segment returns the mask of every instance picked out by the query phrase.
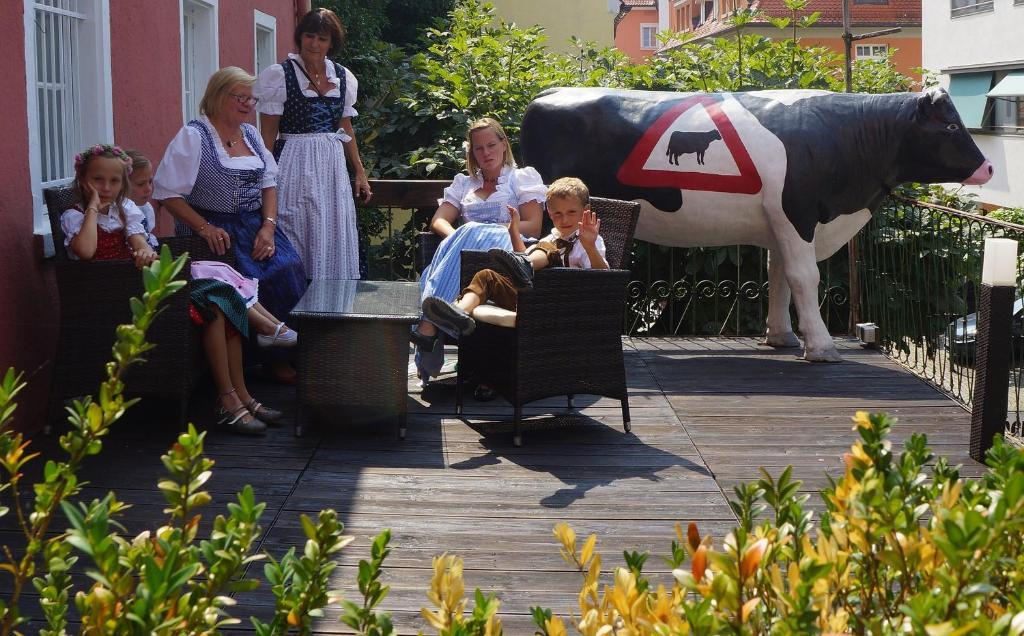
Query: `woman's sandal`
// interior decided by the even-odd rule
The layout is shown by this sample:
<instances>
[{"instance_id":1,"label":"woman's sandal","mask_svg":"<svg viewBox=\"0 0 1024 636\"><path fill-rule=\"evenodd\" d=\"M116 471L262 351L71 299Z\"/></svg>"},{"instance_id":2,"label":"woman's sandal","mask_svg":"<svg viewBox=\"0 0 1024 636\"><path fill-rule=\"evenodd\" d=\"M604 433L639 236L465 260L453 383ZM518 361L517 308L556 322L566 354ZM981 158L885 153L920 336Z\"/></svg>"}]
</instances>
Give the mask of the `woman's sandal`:
<instances>
[{"instance_id":1,"label":"woman's sandal","mask_svg":"<svg viewBox=\"0 0 1024 636\"><path fill-rule=\"evenodd\" d=\"M254 398L251 398L249 402L245 405L249 412L255 417L271 426L280 424L284 417L284 413L278 410L273 409L263 405Z\"/></svg>"},{"instance_id":2,"label":"woman's sandal","mask_svg":"<svg viewBox=\"0 0 1024 636\"><path fill-rule=\"evenodd\" d=\"M249 410L246 406L242 405L230 412L222 406L218 406L215 411L218 418L217 424L223 426L232 432L249 435L261 435L265 434L267 426L264 422L250 414ZM220 394L221 397L235 392L234 388L231 390Z\"/></svg>"}]
</instances>

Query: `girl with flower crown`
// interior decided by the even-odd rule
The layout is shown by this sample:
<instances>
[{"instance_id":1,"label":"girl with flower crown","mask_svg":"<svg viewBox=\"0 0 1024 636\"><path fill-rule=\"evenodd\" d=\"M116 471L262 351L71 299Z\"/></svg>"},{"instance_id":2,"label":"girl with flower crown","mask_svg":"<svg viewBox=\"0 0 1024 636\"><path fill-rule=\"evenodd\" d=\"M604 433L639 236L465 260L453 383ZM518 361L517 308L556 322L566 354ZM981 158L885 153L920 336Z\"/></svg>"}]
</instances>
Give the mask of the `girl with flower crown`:
<instances>
[{"instance_id":1,"label":"girl with flower crown","mask_svg":"<svg viewBox=\"0 0 1024 636\"><path fill-rule=\"evenodd\" d=\"M140 268L153 262L158 257L147 241L148 233L144 226L144 215L129 197L132 160L119 146L100 144L91 147L75 157L75 179L73 188L77 205L63 213L61 222L65 237L65 245L72 259L131 259Z\"/></svg>"}]
</instances>

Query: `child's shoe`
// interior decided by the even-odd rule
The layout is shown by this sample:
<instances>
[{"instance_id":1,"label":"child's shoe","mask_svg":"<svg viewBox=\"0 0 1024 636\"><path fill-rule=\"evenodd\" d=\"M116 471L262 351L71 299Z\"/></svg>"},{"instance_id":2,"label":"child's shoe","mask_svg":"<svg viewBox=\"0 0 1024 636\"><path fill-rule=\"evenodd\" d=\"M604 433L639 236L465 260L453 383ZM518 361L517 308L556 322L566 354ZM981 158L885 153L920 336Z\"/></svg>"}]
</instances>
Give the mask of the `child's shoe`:
<instances>
[{"instance_id":1,"label":"child's shoe","mask_svg":"<svg viewBox=\"0 0 1024 636\"><path fill-rule=\"evenodd\" d=\"M297 333L293 330L287 327L284 322L280 322L276 326L275 332L271 335L257 334L257 344L261 347L270 347L274 346L283 347L294 347L297 343Z\"/></svg>"},{"instance_id":2,"label":"child's shoe","mask_svg":"<svg viewBox=\"0 0 1024 636\"><path fill-rule=\"evenodd\" d=\"M495 271L509 278L515 287L519 289L533 287L534 270L530 262L524 255L500 248L493 248L488 251Z\"/></svg>"},{"instance_id":3,"label":"child's shoe","mask_svg":"<svg viewBox=\"0 0 1024 636\"><path fill-rule=\"evenodd\" d=\"M422 312L426 318L443 329L459 336L469 335L475 328L475 321L470 315L456 305L437 297L427 297L422 304Z\"/></svg>"}]
</instances>

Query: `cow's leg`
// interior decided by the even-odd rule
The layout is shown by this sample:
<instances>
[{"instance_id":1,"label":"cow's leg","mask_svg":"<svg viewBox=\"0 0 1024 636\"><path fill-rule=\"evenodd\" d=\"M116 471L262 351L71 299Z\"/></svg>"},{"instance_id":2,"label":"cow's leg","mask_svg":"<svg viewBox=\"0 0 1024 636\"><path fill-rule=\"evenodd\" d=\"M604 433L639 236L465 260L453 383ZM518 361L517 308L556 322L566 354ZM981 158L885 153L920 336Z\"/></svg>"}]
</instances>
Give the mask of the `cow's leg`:
<instances>
[{"instance_id":1,"label":"cow's leg","mask_svg":"<svg viewBox=\"0 0 1024 636\"><path fill-rule=\"evenodd\" d=\"M821 317L818 305L818 287L820 278L814 244L803 240L780 208L774 212L769 212L777 246L782 256L786 279L791 290L799 319L805 347L804 358L809 361L832 362L842 361L834 342Z\"/></svg>"},{"instance_id":2,"label":"cow's leg","mask_svg":"<svg viewBox=\"0 0 1024 636\"><path fill-rule=\"evenodd\" d=\"M789 309L791 301L791 291L786 276L783 258L780 249L770 249L768 253L769 295L769 308L766 338L763 344L779 348L794 348L802 345L794 333Z\"/></svg>"}]
</instances>

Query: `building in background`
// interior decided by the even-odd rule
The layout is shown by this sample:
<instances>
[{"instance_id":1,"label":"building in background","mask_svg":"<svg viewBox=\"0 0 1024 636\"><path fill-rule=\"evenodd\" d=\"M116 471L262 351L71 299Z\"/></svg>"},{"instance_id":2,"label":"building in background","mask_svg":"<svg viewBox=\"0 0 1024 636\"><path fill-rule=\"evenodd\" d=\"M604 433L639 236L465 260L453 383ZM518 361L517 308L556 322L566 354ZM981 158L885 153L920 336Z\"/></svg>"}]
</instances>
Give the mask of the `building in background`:
<instances>
[{"instance_id":1,"label":"building in background","mask_svg":"<svg viewBox=\"0 0 1024 636\"><path fill-rule=\"evenodd\" d=\"M993 207L1024 207L1024 71L1024 0L930 0L925 3L922 22L924 68L939 73L940 83L948 89L964 122L980 149L993 164L994 177L984 186L964 186L964 190L977 194L980 201Z\"/></svg>"},{"instance_id":2,"label":"building in background","mask_svg":"<svg viewBox=\"0 0 1024 636\"><path fill-rule=\"evenodd\" d=\"M658 0L621 0L618 12L614 18L614 37L615 47L630 57L633 62L640 63L656 53L660 47L657 37L659 33L669 30L668 13Z\"/></svg>"},{"instance_id":3,"label":"building in background","mask_svg":"<svg viewBox=\"0 0 1024 636\"><path fill-rule=\"evenodd\" d=\"M113 142L127 148L137 148L158 162L166 145L183 124L195 115L209 75L220 67L234 65L253 72L284 57L291 49L296 14L308 11L310 0L6 0L0 3L0 53L9 74L0 103L4 116L0 122L4 153L0 173L0 299L0 372L11 365L26 372L31 384L18 411L19 425L42 423L59 319L55 285L47 259L53 248L41 190L71 183L73 156L87 145Z\"/></svg>"},{"instance_id":4,"label":"building in background","mask_svg":"<svg viewBox=\"0 0 1024 636\"><path fill-rule=\"evenodd\" d=\"M619 0L489 0L495 7L497 15L506 21L515 23L524 27L538 25L543 27L548 37L547 46L550 50L560 52L570 52L574 50L569 40L573 35L584 41L594 41L601 47L611 47L614 43L613 38L612 19L618 9Z\"/></svg>"},{"instance_id":5,"label":"building in background","mask_svg":"<svg viewBox=\"0 0 1024 636\"><path fill-rule=\"evenodd\" d=\"M652 32L668 31L688 34L695 40L732 36L735 30L729 23L729 18L737 8L746 8L749 0L623 0L617 20L616 46L638 61L657 52L660 48ZM903 74L914 77L918 75L916 69L921 66L921 0L851 0L851 15L854 34L897 26L903 29L898 33L856 42L854 52L856 58L885 58L891 51L896 68ZM798 36L804 46L826 46L841 54L845 51L842 36L842 0L812 0L804 14L819 10L821 17L812 27L798 30ZM782 0L753 0L748 6L760 11L761 18L744 26L744 33L756 34L775 39L791 37L792 29L780 30L769 22L769 18L793 16ZM933 0L940 5L946 0Z\"/></svg>"}]
</instances>

